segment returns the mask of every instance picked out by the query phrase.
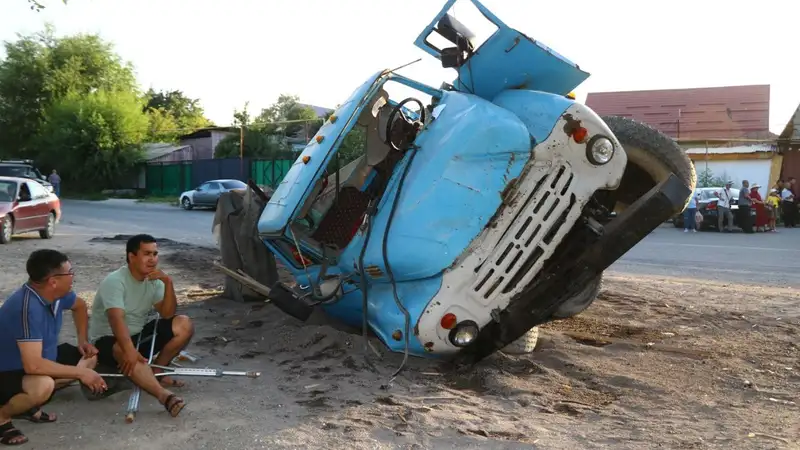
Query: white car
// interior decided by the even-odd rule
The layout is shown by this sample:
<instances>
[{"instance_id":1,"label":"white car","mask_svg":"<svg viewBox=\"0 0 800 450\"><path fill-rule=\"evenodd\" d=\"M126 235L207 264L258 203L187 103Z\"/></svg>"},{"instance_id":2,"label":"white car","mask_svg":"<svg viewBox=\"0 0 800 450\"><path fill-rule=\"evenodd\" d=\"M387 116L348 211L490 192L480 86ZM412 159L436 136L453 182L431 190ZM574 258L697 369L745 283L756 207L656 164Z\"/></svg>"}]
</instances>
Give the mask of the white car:
<instances>
[{"instance_id":1,"label":"white car","mask_svg":"<svg viewBox=\"0 0 800 450\"><path fill-rule=\"evenodd\" d=\"M220 179L216 180L211 180L203 183L195 189L184 192L180 195L179 200L181 207L186 210L190 210L196 207L203 207L216 208L217 203L222 193L238 189L247 189L248 185L240 180L232 179Z\"/></svg>"}]
</instances>

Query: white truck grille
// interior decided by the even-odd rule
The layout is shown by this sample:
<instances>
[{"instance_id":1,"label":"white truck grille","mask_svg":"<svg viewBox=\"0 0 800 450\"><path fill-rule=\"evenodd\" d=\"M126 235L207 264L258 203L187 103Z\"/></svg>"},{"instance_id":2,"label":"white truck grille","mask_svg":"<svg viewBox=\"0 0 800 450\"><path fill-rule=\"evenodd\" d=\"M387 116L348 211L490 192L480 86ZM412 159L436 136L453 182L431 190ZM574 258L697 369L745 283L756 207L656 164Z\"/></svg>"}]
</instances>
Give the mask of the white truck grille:
<instances>
[{"instance_id":1,"label":"white truck grille","mask_svg":"<svg viewBox=\"0 0 800 450\"><path fill-rule=\"evenodd\" d=\"M574 174L567 165L557 165L540 179L497 245L476 269L477 276L472 288L479 300L489 305L494 294L507 294L514 289L522 282L533 276L544 261L540 260L550 245L553 238L575 204L575 199L570 190Z\"/></svg>"}]
</instances>

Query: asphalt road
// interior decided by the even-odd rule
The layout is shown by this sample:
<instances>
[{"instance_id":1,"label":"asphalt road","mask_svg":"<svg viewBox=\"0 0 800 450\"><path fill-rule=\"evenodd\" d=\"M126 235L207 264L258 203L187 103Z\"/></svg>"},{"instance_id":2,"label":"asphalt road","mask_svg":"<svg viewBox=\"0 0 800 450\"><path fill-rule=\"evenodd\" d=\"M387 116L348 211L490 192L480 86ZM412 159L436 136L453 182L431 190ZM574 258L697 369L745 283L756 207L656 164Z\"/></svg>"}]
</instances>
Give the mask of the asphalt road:
<instances>
[{"instance_id":1,"label":"asphalt road","mask_svg":"<svg viewBox=\"0 0 800 450\"><path fill-rule=\"evenodd\" d=\"M779 229L780 233L755 234L703 232L685 233L667 224L657 229L610 268L612 272L634 274L696 278L721 282L737 282L800 287L800 229ZM79 234L90 236L107 236L145 232L160 237L198 245L215 246L211 230L213 211L205 210L186 211L170 205L135 203L129 200L89 201L62 200L63 219L58 233Z\"/></svg>"}]
</instances>

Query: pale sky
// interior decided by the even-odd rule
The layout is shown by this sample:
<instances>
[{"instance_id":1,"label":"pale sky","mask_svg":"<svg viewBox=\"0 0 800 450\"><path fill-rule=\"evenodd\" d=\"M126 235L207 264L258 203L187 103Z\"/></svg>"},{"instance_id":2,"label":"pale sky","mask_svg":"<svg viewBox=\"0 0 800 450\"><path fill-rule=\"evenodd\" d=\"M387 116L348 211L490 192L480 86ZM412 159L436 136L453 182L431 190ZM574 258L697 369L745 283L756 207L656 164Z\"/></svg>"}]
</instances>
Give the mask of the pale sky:
<instances>
[{"instance_id":1,"label":"pale sky","mask_svg":"<svg viewBox=\"0 0 800 450\"><path fill-rule=\"evenodd\" d=\"M17 34L41 30L46 22L54 24L58 35L82 32L97 33L115 44L117 53L134 64L142 88L179 89L191 97L199 98L208 116L219 125L231 124L233 110L248 101L253 114L272 103L280 93L297 94L303 102L331 108L344 101L354 89L379 69L393 68L422 57L422 61L398 72L436 87L453 79L455 73L413 45L413 41L444 4L443 0L70 0L66 6L59 0L39 0L48 7L39 13L30 10L26 0L0 0L0 40L14 40ZM577 0L544 2L540 0L483 0L484 4L509 25L548 45L592 74L576 91L581 101L588 92L759 84L771 84L770 130L779 134L800 102L800 57L797 49L800 2L789 0L764 0L738 3L721 0ZM473 24L468 4L455 10L457 18L473 29L480 30L482 23Z\"/></svg>"}]
</instances>

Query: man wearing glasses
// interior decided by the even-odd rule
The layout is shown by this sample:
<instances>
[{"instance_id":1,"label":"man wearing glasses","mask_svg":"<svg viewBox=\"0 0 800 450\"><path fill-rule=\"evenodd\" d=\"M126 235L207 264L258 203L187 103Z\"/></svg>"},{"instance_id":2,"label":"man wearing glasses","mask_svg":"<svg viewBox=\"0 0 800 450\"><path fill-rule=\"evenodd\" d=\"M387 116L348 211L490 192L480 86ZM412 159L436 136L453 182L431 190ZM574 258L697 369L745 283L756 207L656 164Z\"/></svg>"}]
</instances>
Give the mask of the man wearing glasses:
<instances>
[{"instance_id":1,"label":"man wearing glasses","mask_svg":"<svg viewBox=\"0 0 800 450\"><path fill-rule=\"evenodd\" d=\"M7 445L21 445L29 440L11 422L11 418L21 418L36 423L53 422L57 417L38 409L50 400L54 390L65 387L74 380L78 380L94 392L103 392L107 387L102 377L93 370L97 361L97 349L88 342L88 313L86 303L72 291L74 273L67 256L55 250L43 249L32 252L25 266L30 280L7 298L0 308L0 406L0 443ZM78 346L58 343L65 308L72 311L78 338Z\"/></svg>"}]
</instances>

